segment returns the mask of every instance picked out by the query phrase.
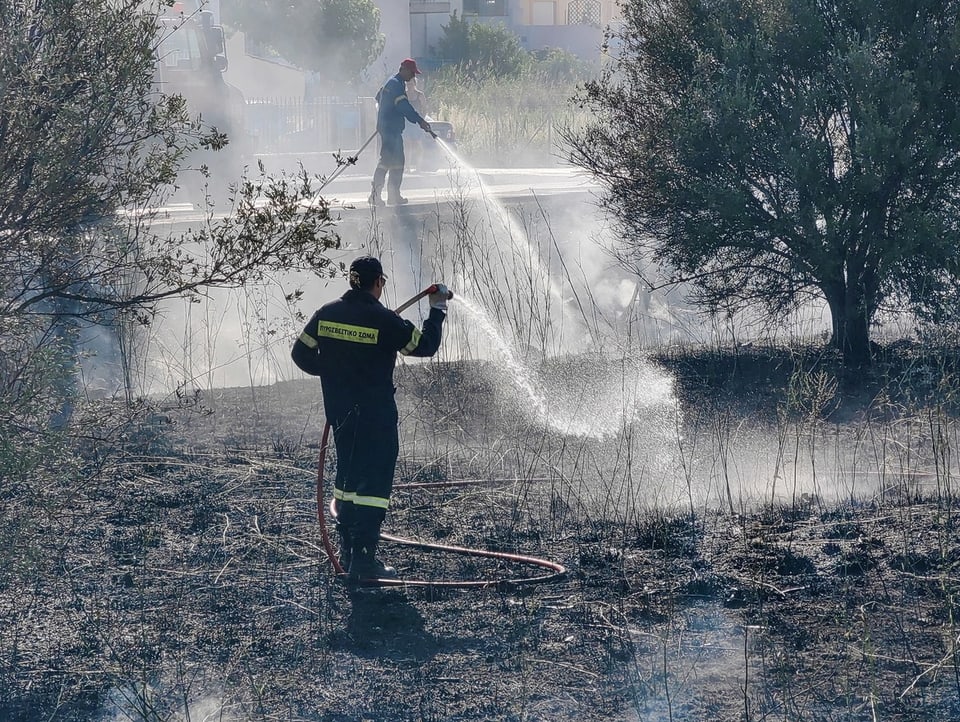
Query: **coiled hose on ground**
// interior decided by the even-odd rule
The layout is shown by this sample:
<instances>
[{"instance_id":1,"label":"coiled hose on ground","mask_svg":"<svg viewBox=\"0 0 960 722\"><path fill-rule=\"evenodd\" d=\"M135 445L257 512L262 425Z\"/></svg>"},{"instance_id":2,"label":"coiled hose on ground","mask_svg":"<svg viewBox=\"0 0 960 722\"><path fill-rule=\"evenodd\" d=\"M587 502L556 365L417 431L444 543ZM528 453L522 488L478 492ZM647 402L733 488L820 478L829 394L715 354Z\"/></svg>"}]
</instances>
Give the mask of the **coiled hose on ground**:
<instances>
[{"instance_id":1,"label":"coiled hose on ground","mask_svg":"<svg viewBox=\"0 0 960 722\"><path fill-rule=\"evenodd\" d=\"M382 533L379 539L398 545L429 551L501 560L545 569L546 573L533 576L498 579L463 580L387 579L361 580L362 586L440 588L452 589L507 588L540 584L557 581L566 575L566 569L560 564L532 556L419 541ZM323 547L336 574L342 578L346 576L331 542L326 522L324 495L324 470L330 430L330 424L325 422L319 455L317 478L317 510ZM437 482L428 485L432 487L445 486L455 486L459 482ZM332 499L329 509L330 516L335 519L335 507ZM421 486L416 484L398 484L395 488Z\"/></svg>"}]
</instances>

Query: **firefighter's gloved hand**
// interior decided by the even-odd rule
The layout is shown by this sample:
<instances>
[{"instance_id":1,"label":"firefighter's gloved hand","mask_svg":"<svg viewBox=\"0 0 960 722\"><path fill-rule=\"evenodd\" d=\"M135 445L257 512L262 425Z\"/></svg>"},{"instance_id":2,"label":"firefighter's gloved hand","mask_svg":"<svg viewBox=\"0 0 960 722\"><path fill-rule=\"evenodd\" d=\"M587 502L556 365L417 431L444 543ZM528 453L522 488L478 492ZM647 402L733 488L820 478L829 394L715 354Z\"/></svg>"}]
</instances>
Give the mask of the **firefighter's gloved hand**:
<instances>
[{"instance_id":1,"label":"firefighter's gloved hand","mask_svg":"<svg viewBox=\"0 0 960 722\"><path fill-rule=\"evenodd\" d=\"M419 125L427 134L435 135L432 130L430 123L425 120L421 120Z\"/></svg>"},{"instance_id":2,"label":"firefighter's gloved hand","mask_svg":"<svg viewBox=\"0 0 960 722\"><path fill-rule=\"evenodd\" d=\"M431 308L439 309L446 312L447 308L447 302L452 295L447 287L443 284L435 284L435 291L429 295L429 300Z\"/></svg>"}]
</instances>

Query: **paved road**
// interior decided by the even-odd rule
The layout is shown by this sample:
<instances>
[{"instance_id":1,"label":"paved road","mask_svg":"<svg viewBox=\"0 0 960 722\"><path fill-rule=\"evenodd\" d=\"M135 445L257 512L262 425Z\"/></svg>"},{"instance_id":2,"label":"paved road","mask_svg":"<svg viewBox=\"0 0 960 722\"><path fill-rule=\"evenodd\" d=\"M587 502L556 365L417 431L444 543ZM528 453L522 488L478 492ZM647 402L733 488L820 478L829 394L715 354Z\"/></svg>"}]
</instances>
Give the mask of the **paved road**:
<instances>
[{"instance_id":1,"label":"paved road","mask_svg":"<svg viewBox=\"0 0 960 722\"><path fill-rule=\"evenodd\" d=\"M520 168L504 169L455 167L427 173L412 172L405 175L402 191L412 204L431 204L455 201L464 197L479 197L490 195L499 198L513 198L572 193L596 192L596 184L579 171L568 167L548 168ZM334 205L368 207L367 200L370 190L370 176L339 177L324 189L323 195Z\"/></svg>"},{"instance_id":2,"label":"paved road","mask_svg":"<svg viewBox=\"0 0 960 722\"><path fill-rule=\"evenodd\" d=\"M433 209L439 204L450 204L465 198L478 199L491 196L505 202L521 202L547 198L553 199L570 194L582 197L596 193L599 187L581 171L569 167L496 169L492 168L475 169L467 166L455 166L442 170L427 172L410 172L405 175L402 192L410 201L408 208L412 211ZM358 212L369 212L370 175L348 174L344 172L321 190L322 196L342 215L351 215ZM200 208L188 203L172 203L161 210L171 223L178 224L205 217Z\"/></svg>"}]
</instances>

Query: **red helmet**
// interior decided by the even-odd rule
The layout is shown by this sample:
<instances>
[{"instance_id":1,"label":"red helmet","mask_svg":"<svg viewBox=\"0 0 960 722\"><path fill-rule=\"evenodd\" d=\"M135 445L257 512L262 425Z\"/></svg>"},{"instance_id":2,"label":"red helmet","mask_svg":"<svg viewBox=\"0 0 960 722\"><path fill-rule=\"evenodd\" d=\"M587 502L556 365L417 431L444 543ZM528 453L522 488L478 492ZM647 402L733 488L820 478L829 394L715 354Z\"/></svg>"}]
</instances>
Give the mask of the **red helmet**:
<instances>
[{"instance_id":1,"label":"red helmet","mask_svg":"<svg viewBox=\"0 0 960 722\"><path fill-rule=\"evenodd\" d=\"M416 61L411 58L407 58L402 61L400 65L401 69L404 68L408 68L412 70L416 74L421 74L421 72L417 66Z\"/></svg>"}]
</instances>

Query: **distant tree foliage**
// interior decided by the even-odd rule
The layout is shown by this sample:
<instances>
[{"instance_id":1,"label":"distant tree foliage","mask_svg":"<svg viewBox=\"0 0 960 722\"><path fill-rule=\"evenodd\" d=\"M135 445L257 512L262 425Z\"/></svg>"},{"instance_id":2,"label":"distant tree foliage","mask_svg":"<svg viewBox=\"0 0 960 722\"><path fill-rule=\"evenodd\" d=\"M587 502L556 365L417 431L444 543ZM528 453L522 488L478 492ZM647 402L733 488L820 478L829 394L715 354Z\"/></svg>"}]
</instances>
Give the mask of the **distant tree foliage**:
<instances>
[{"instance_id":1,"label":"distant tree foliage","mask_svg":"<svg viewBox=\"0 0 960 722\"><path fill-rule=\"evenodd\" d=\"M150 230L150 222L169 193L183 158L198 146L223 147L225 138L189 117L183 98L162 96L154 84L158 27L156 13L145 10L141 0L50 0L40 3L6 3L0 17L0 260L0 478L9 479L8 473L31 474L25 450L44 447L39 440L52 427L67 424L77 377L76 365L83 350L78 337L148 322L160 299L201 294L214 287L234 287L262 279L267 272L299 268L323 271L330 267L325 253L338 242L326 204L303 205L315 196L308 179L244 182L236 191L226 219L208 218L180 237Z\"/></svg>"},{"instance_id":2,"label":"distant tree foliage","mask_svg":"<svg viewBox=\"0 0 960 722\"><path fill-rule=\"evenodd\" d=\"M759 303L778 316L812 293L825 299L832 313L833 343L851 366L869 363L871 327L885 304L903 304L920 315L936 315L955 305L960 274L960 62L960 3L955 0L637 0L623 5L623 25L610 39L612 61L600 79L587 84L580 100L596 119L586 130L568 134L572 162L592 172L607 188L606 200L626 228L625 260L652 256L672 271L671 281L690 281L703 302L713 309Z\"/></svg>"},{"instance_id":3,"label":"distant tree foliage","mask_svg":"<svg viewBox=\"0 0 960 722\"><path fill-rule=\"evenodd\" d=\"M444 34L431 50L434 55L442 61L456 66L469 77L484 77L490 74L505 77L517 77L529 63L529 55L521 46L519 37L503 25L464 20L454 13L447 25L443 26Z\"/></svg>"},{"instance_id":4,"label":"distant tree foliage","mask_svg":"<svg viewBox=\"0 0 960 722\"><path fill-rule=\"evenodd\" d=\"M343 83L355 83L383 50L385 39L380 30L380 11L371 0L290 0L281 4L270 0L222 0L221 11L224 23L245 33L249 39L272 50L286 61L304 70L318 73Z\"/></svg>"},{"instance_id":5,"label":"distant tree foliage","mask_svg":"<svg viewBox=\"0 0 960 722\"><path fill-rule=\"evenodd\" d=\"M597 76L599 67L597 63L588 61L562 48L549 47L530 52L534 72L541 77L556 84L575 84Z\"/></svg>"}]
</instances>

